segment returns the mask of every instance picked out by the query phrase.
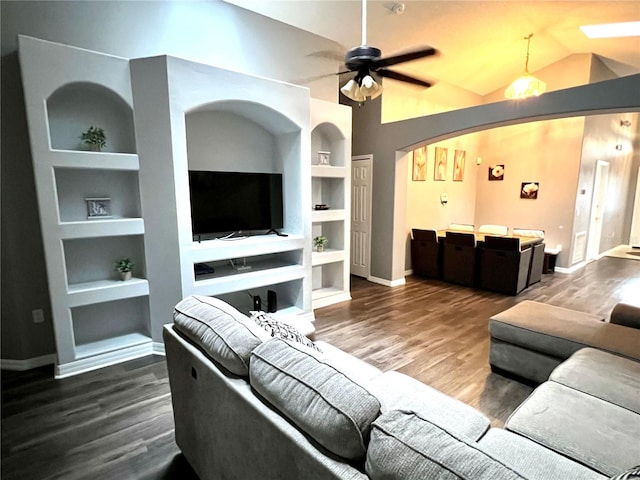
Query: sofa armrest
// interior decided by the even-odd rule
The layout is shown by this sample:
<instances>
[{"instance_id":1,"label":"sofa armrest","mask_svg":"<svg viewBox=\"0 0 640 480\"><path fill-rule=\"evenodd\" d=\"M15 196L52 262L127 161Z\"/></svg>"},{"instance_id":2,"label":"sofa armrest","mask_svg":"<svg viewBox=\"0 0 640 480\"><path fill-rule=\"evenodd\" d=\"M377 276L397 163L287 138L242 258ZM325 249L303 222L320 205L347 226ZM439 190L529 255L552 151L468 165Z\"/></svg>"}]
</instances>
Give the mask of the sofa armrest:
<instances>
[{"instance_id":1,"label":"sofa armrest","mask_svg":"<svg viewBox=\"0 0 640 480\"><path fill-rule=\"evenodd\" d=\"M610 318L610 323L621 325L633 328L640 329L640 308L628 304L618 303L612 310Z\"/></svg>"}]
</instances>

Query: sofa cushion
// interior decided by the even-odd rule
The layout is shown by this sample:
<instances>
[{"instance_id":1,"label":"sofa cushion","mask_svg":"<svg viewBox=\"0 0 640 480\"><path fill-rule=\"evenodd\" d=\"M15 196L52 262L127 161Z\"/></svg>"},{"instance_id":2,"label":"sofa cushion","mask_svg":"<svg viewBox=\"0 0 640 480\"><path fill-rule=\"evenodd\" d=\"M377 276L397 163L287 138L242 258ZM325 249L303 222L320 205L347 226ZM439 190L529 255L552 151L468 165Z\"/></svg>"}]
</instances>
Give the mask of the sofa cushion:
<instances>
[{"instance_id":1,"label":"sofa cushion","mask_svg":"<svg viewBox=\"0 0 640 480\"><path fill-rule=\"evenodd\" d=\"M215 298L203 296L188 296L175 306L174 313L174 320L176 329L204 351L211 358L236 375L248 376L248 369L251 352L257 346L270 338L269 334L240 312L225 302Z\"/></svg>"},{"instance_id":2,"label":"sofa cushion","mask_svg":"<svg viewBox=\"0 0 640 480\"><path fill-rule=\"evenodd\" d=\"M414 412L395 410L382 415L373 423L370 442L366 457L365 470L368 476L374 480L434 479L438 478L472 480L515 480L524 478L515 471L480 449L477 444L470 442L447 431Z\"/></svg>"},{"instance_id":3,"label":"sofa cushion","mask_svg":"<svg viewBox=\"0 0 640 480\"><path fill-rule=\"evenodd\" d=\"M640 362L628 359L592 348L585 348L577 352L559 366L551 373L549 380L556 382L591 395L630 410L640 415Z\"/></svg>"},{"instance_id":4,"label":"sofa cushion","mask_svg":"<svg viewBox=\"0 0 640 480\"><path fill-rule=\"evenodd\" d=\"M487 453L519 473L526 478L531 479L593 480L603 480L607 478L577 462L567 458L526 438L511 432L498 428L491 428L478 442L479 446Z\"/></svg>"},{"instance_id":5,"label":"sofa cushion","mask_svg":"<svg viewBox=\"0 0 640 480\"><path fill-rule=\"evenodd\" d=\"M394 410L401 410L414 411L422 417L451 432L472 441L476 441L486 432L490 425L489 419L477 410L411 377L395 371L388 371L369 382L366 387L380 400L382 414Z\"/></svg>"},{"instance_id":6,"label":"sofa cushion","mask_svg":"<svg viewBox=\"0 0 640 480\"><path fill-rule=\"evenodd\" d=\"M250 318L260 327L267 331L271 337L276 337L299 343L315 350L320 351L316 344L304 335L297 329L293 326L287 323L281 321L262 311L249 311Z\"/></svg>"},{"instance_id":7,"label":"sofa cushion","mask_svg":"<svg viewBox=\"0 0 640 480\"><path fill-rule=\"evenodd\" d=\"M605 475L614 475L637 464L640 457L640 444L637 439L640 428L640 416L631 411L587 394L554 382L548 381L539 386L516 410L507 421L506 428L559 453L580 462Z\"/></svg>"},{"instance_id":8,"label":"sofa cushion","mask_svg":"<svg viewBox=\"0 0 640 480\"><path fill-rule=\"evenodd\" d=\"M640 350L638 346L640 339L640 330L604 322L602 317L586 313L532 301L524 301L492 317L489 324L491 336L500 340L534 350L557 358L566 359L578 350L585 347L592 347L640 360Z\"/></svg>"},{"instance_id":9,"label":"sofa cushion","mask_svg":"<svg viewBox=\"0 0 640 480\"><path fill-rule=\"evenodd\" d=\"M253 351L250 367L250 382L252 387L273 406L326 449L346 459L356 459L364 456L369 437L370 425L380 413L380 402L362 386L350 378L336 366L331 364L313 351L297 344L274 338L259 346Z\"/></svg>"}]
</instances>

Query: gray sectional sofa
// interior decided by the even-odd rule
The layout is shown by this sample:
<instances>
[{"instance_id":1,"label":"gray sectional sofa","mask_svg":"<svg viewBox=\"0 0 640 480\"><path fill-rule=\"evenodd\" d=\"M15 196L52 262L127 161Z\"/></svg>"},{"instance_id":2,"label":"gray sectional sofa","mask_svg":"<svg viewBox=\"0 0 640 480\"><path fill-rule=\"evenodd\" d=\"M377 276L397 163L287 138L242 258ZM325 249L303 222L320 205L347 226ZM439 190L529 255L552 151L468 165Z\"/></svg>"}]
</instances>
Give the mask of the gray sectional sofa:
<instances>
[{"instance_id":1,"label":"gray sectional sofa","mask_svg":"<svg viewBox=\"0 0 640 480\"><path fill-rule=\"evenodd\" d=\"M483 413L397 371L384 372L326 343L297 338L295 332L268 330L221 300L193 295L180 302L174 310L174 324L165 326L164 336L175 422L176 443L201 479L470 479L585 480L610 478L640 463L640 454L632 444L621 444L640 431L637 383L627 382L627 375L638 377L638 363L599 351L572 357L557 370L535 402L527 400L510 418L505 429L493 428ZM565 388L589 397L585 409L592 415L590 421L603 427L587 449L578 439L583 434L578 425L558 431L554 422L581 399L571 396L571 403L564 403ZM594 385L589 373L593 365L607 364L602 374L610 382L622 382L626 387L602 394L598 381ZM601 422L600 415L611 414L600 403L630 412L618 420L629 425L619 437L619 423ZM562 408L548 416L539 410L545 400L557 396L563 400ZM584 376L584 382L571 383Z\"/></svg>"}]
</instances>

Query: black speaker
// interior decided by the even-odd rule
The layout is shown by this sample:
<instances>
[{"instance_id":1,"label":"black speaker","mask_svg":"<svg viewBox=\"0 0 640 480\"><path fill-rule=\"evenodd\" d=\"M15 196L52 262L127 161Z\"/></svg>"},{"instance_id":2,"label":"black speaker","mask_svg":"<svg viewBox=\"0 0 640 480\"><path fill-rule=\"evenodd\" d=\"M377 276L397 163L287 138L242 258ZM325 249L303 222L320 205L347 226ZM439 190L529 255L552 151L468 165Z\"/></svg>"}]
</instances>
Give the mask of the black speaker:
<instances>
[{"instance_id":1,"label":"black speaker","mask_svg":"<svg viewBox=\"0 0 640 480\"><path fill-rule=\"evenodd\" d=\"M275 313L277 310L277 296L275 291L270 290L267 291L268 301L267 312L271 313Z\"/></svg>"},{"instance_id":2,"label":"black speaker","mask_svg":"<svg viewBox=\"0 0 640 480\"><path fill-rule=\"evenodd\" d=\"M253 307L254 311L261 311L261 301L260 296L256 296L253 296Z\"/></svg>"}]
</instances>

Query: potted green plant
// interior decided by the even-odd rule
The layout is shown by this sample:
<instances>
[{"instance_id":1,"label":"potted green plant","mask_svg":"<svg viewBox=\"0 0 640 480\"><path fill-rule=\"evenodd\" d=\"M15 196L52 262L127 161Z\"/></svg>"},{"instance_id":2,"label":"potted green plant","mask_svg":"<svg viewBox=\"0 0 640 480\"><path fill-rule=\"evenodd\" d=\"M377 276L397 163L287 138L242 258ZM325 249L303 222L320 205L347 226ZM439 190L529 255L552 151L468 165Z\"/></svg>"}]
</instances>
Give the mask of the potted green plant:
<instances>
[{"instance_id":1,"label":"potted green plant","mask_svg":"<svg viewBox=\"0 0 640 480\"><path fill-rule=\"evenodd\" d=\"M135 264L128 258L124 257L114 262L114 270L119 272L122 280L124 281L132 279L132 270Z\"/></svg>"},{"instance_id":2,"label":"potted green plant","mask_svg":"<svg viewBox=\"0 0 640 480\"><path fill-rule=\"evenodd\" d=\"M90 128L79 137L90 149L99 152L102 148L106 146L106 137L103 129L99 127L90 126Z\"/></svg>"},{"instance_id":3,"label":"potted green plant","mask_svg":"<svg viewBox=\"0 0 640 480\"><path fill-rule=\"evenodd\" d=\"M321 252L322 252L327 245L328 244L328 240L325 236L319 235L320 236L316 236L313 240L313 244L316 249L316 251Z\"/></svg>"}]
</instances>

